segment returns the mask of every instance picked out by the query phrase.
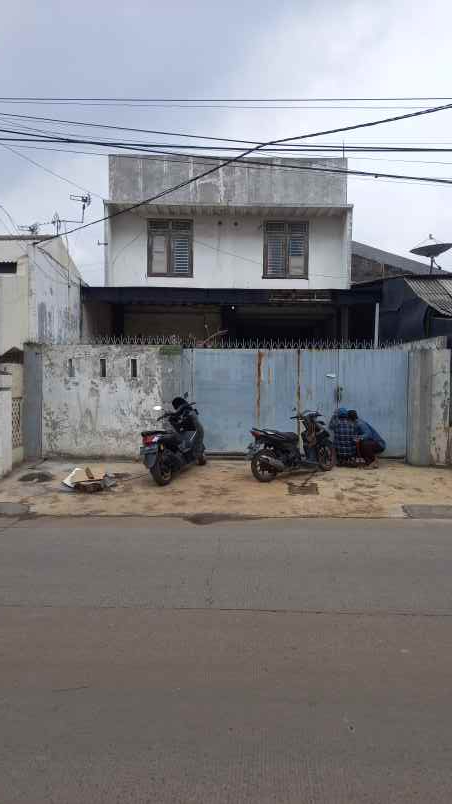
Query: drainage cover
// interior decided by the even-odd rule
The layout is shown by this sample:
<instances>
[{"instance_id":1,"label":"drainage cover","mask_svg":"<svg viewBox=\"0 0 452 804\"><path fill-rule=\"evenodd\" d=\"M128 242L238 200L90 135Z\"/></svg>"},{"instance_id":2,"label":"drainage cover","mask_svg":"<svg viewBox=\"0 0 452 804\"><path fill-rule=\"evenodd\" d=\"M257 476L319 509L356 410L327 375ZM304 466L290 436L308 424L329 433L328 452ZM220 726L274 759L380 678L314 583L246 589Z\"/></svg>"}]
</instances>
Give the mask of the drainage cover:
<instances>
[{"instance_id":1,"label":"drainage cover","mask_svg":"<svg viewBox=\"0 0 452 804\"><path fill-rule=\"evenodd\" d=\"M286 485L288 485L288 493L292 495L318 495L318 485L315 483L304 484L298 485L290 482Z\"/></svg>"},{"instance_id":2,"label":"drainage cover","mask_svg":"<svg viewBox=\"0 0 452 804\"><path fill-rule=\"evenodd\" d=\"M20 476L19 480L23 482L38 482L40 483L50 481L54 479L54 475L49 472L30 472Z\"/></svg>"},{"instance_id":3,"label":"drainage cover","mask_svg":"<svg viewBox=\"0 0 452 804\"><path fill-rule=\"evenodd\" d=\"M452 505L404 505L403 508L404 512L411 518L424 519L452 519Z\"/></svg>"},{"instance_id":4,"label":"drainage cover","mask_svg":"<svg viewBox=\"0 0 452 804\"><path fill-rule=\"evenodd\" d=\"M21 516L27 514L29 510L29 506L21 503L13 502L0 502L0 515L7 516Z\"/></svg>"}]
</instances>

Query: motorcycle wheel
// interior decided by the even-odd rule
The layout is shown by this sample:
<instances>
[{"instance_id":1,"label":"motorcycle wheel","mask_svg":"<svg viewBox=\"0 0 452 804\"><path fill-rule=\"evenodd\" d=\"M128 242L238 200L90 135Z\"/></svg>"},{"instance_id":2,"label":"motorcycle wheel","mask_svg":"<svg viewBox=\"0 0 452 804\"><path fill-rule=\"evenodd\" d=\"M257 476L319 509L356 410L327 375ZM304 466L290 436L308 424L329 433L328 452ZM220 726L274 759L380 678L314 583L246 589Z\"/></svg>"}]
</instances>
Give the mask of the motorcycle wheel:
<instances>
[{"instance_id":1,"label":"motorcycle wheel","mask_svg":"<svg viewBox=\"0 0 452 804\"><path fill-rule=\"evenodd\" d=\"M198 466L202 466L206 465L207 461L204 451L202 454L197 457L197 462Z\"/></svg>"},{"instance_id":2,"label":"motorcycle wheel","mask_svg":"<svg viewBox=\"0 0 452 804\"><path fill-rule=\"evenodd\" d=\"M165 486L169 484L172 480L173 470L171 466L165 463L159 459L150 470L150 472L156 484L160 486Z\"/></svg>"},{"instance_id":3,"label":"motorcycle wheel","mask_svg":"<svg viewBox=\"0 0 452 804\"><path fill-rule=\"evenodd\" d=\"M318 448L318 464L320 469L324 472L332 470L334 465L334 454L332 446L326 444Z\"/></svg>"},{"instance_id":4,"label":"motorcycle wheel","mask_svg":"<svg viewBox=\"0 0 452 804\"><path fill-rule=\"evenodd\" d=\"M266 461L262 461L262 458L267 455L273 457L272 453L264 450L254 455L251 461L251 471L256 480L263 483L270 482L276 478L277 474L277 470L273 467L269 465Z\"/></svg>"}]
</instances>

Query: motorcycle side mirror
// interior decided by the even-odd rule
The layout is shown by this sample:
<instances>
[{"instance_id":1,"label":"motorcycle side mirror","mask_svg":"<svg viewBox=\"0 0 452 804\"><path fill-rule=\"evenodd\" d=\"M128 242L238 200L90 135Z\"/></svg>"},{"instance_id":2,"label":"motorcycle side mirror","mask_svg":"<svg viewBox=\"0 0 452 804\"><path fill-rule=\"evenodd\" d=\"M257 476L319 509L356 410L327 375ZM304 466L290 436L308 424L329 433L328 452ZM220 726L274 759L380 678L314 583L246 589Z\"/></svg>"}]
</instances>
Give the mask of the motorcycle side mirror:
<instances>
[{"instance_id":1,"label":"motorcycle side mirror","mask_svg":"<svg viewBox=\"0 0 452 804\"><path fill-rule=\"evenodd\" d=\"M188 392L185 392L183 396L185 400L188 400L189 396Z\"/></svg>"},{"instance_id":2,"label":"motorcycle side mirror","mask_svg":"<svg viewBox=\"0 0 452 804\"><path fill-rule=\"evenodd\" d=\"M161 405L155 405L154 407L153 405L153 410L157 411L161 411L163 409Z\"/></svg>"}]
</instances>

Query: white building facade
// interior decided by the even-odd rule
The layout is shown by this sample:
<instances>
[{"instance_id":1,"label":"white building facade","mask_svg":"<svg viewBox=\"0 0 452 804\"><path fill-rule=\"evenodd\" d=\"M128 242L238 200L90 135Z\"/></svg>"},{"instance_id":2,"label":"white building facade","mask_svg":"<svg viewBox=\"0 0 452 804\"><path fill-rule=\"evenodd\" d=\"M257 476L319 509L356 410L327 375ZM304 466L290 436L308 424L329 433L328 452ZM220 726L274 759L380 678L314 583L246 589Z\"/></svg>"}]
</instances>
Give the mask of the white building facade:
<instances>
[{"instance_id":1,"label":"white building facade","mask_svg":"<svg viewBox=\"0 0 452 804\"><path fill-rule=\"evenodd\" d=\"M348 289L350 285L350 244L352 208L347 203L346 160L288 160L278 159L267 166L260 160L230 165L201 180L128 212L124 211L108 221L106 231L107 251L105 285L126 286L261 289ZM110 198L106 205L107 213L127 210L127 206L151 197L206 170L206 162L199 164L199 158L188 158L181 163L180 158L112 156L110 160L109 175Z\"/></svg>"},{"instance_id":2,"label":"white building facade","mask_svg":"<svg viewBox=\"0 0 452 804\"><path fill-rule=\"evenodd\" d=\"M86 289L86 320L90 334L105 334L106 328L118 336L172 335L202 343L218 331L234 338L336 338L339 330L344 336L344 321L337 295L350 289L352 208L347 202L346 160L256 159L230 164L194 181L212 166L212 161L198 156L115 156L109 158L109 199L105 203L105 289Z\"/></svg>"}]
</instances>

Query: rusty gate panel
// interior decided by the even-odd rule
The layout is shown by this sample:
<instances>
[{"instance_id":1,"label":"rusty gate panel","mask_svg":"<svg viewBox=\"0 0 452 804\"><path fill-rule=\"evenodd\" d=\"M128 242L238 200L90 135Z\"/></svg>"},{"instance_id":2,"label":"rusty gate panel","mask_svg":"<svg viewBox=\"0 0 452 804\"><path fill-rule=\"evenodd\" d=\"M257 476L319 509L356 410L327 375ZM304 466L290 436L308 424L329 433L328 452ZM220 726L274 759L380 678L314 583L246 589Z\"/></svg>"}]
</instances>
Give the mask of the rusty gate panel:
<instances>
[{"instance_id":1,"label":"rusty gate panel","mask_svg":"<svg viewBox=\"0 0 452 804\"><path fill-rule=\"evenodd\" d=\"M301 411L307 408L319 410L328 422L335 409L340 405L355 409L379 431L387 441L387 456L404 456L406 447L407 371L408 354L400 350L335 350L257 349L184 349L182 386L197 402L204 427L206 448L211 452L244 452L251 439L249 430L254 426L266 428L296 431L296 422L289 420L295 409Z\"/></svg>"},{"instance_id":2,"label":"rusty gate panel","mask_svg":"<svg viewBox=\"0 0 452 804\"><path fill-rule=\"evenodd\" d=\"M205 442L208 452L243 452L251 440L250 429L256 422L256 397L257 351L252 349L224 350L195 349L183 351L192 351L192 361L184 360L183 365L188 371L192 370L192 379L188 377L184 378L184 388L193 387L193 396L197 403L205 433Z\"/></svg>"},{"instance_id":3,"label":"rusty gate panel","mask_svg":"<svg viewBox=\"0 0 452 804\"><path fill-rule=\"evenodd\" d=\"M258 350L256 357L256 383L255 424L259 427L265 428L296 431L296 423L290 421L290 417L295 413L294 408L297 408L298 390L298 350Z\"/></svg>"}]
</instances>

